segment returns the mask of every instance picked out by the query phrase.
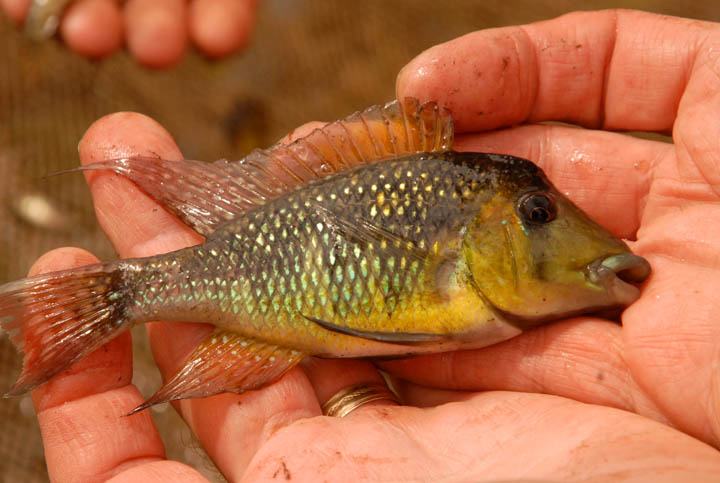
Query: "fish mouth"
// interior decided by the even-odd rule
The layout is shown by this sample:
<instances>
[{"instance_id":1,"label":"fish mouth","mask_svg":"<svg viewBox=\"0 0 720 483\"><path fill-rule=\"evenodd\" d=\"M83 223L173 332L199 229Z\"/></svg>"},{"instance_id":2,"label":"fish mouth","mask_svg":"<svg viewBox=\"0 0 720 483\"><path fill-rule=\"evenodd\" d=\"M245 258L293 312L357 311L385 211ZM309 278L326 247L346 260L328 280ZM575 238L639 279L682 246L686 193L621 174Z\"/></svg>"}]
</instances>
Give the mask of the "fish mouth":
<instances>
[{"instance_id":1,"label":"fish mouth","mask_svg":"<svg viewBox=\"0 0 720 483\"><path fill-rule=\"evenodd\" d=\"M587 267L587 277L590 282L604 288L613 302L621 306L628 306L638 299L640 295L640 289L633 284L642 283L650 274L651 269L649 263L642 257L629 253L625 253L604 257L591 262Z\"/></svg>"}]
</instances>

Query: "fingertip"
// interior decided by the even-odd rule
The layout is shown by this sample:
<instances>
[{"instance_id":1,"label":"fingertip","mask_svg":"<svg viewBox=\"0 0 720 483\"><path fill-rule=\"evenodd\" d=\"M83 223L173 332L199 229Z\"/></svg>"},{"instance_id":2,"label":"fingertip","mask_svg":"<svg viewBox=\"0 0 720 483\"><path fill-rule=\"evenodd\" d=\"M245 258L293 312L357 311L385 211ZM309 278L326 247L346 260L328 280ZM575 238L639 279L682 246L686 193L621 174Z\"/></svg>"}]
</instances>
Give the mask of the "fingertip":
<instances>
[{"instance_id":1,"label":"fingertip","mask_svg":"<svg viewBox=\"0 0 720 483\"><path fill-rule=\"evenodd\" d=\"M109 159L116 159L136 155L145 155L156 156L166 159L182 159L182 155L172 136L163 126L153 119L142 114L131 112L117 112L103 117L93 123L84 134L78 146L79 154L83 165Z\"/></svg>"},{"instance_id":2,"label":"fingertip","mask_svg":"<svg viewBox=\"0 0 720 483\"><path fill-rule=\"evenodd\" d=\"M109 171L90 171L85 173L91 191L98 220L108 237L122 257L142 257L171 251L199 243L202 239L178 219L170 215L162 206L130 181ZM89 127L78 147L82 164L87 165L99 161L137 156L146 156L172 160L183 158L171 135L159 123L144 115L128 112L120 112L103 117Z\"/></svg>"},{"instance_id":3,"label":"fingertip","mask_svg":"<svg viewBox=\"0 0 720 483\"><path fill-rule=\"evenodd\" d=\"M529 116L537 87L532 74L536 71L535 54L525 33L518 26L474 32L433 47L421 53L400 71L396 80L397 98L414 97L424 101L432 100L451 110L456 130L460 132L487 130L521 122Z\"/></svg>"},{"instance_id":4,"label":"fingertip","mask_svg":"<svg viewBox=\"0 0 720 483\"><path fill-rule=\"evenodd\" d=\"M211 57L222 57L233 53L247 44L253 28L254 14L254 2L233 0L196 0L190 4L189 17L189 28L191 37L197 46L207 55Z\"/></svg>"},{"instance_id":5,"label":"fingertip","mask_svg":"<svg viewBox=\"0 0 720 483\"><path fill-rule=\"evenodd\" d=\"M165 68L170 67L180 61L186 50L188 38L187 13L187 7L184 0L129 0L125 7L125 17L128 48L137 61L149 68Z\"/></svg>"},{"instance_id":6,"label":"fingertip","mask_svg":"<svg viewBox=\"0 0 720 483\"><path fill-rule=\"evenodd\" d=\"M19 24L23 22L26 14L28 10L31 0L0 0L0 5L10 19Z\"/></svg>"},{"instance_id":7,"label":"fingertip","mask_svg":"<svg viewBox=\"0 0 720 483\"><path fill-rule=\"evenodd\" d=\"M278 143L283 144L288 144L307 136L311 133L317 129L323 128L327 124L319 121L311 121L300 126L296 128L288 134L279 140Z\"/></svg>"},{"instance_id":8,"label":"fingertip","mask_svg":"<svg viewBox=\"0 0 720 483\"><path fill-rule=\"evenodd\" d=\"M396 78L396 99L402 99L409 97L418 98L421 102L427 99L430 95L427 91L427 79L432 79L433 72L432 63L425 67L426 62L425 58L429 55L428 52L433 50L433 47L419 54L404 66L399 72Z\"/></svg>"},{"instance_id":9,"label":"fingertip","mask_svg":"<svg viewBox=\"0 0 720 483\"><path fill-rule=\"evenodd\" d=\"M113 0L84 0L69 5L66 11L60 26L60 32L64 41L72 50L81 55L92 58L99 58L110 54L119 49L123 41L123 20L119 6Z\"/></svg>"},{"instance_id":10,"label":"fingertip","mask_svg":"<svg viewBox=\"0 0 720 483\"><path fill-rule=\"evenodd\" d=\"M79 248L69 247L63 247L48 252L43 255L34 263L29 272L29 276L50 272L73 268L99 262L95 256L88 252Z\"/></svg>"},{"instance_id":11,"label":"fingertip","mask_svg":"<svg viewBox=\"0 0 720 483\"><path fill-rule=\"evenodd\" d=\"M169 132L155 120L142 114L131 112L118 112L104 116L93 123L87 130L78 144L78 148L81 164L86 165L109 159L118 159L136 155L149 155L167 159L182 159L180 151ZM109 173L88 171L84 173L91 189L96 179L107 175Z\"/></svg>"}]
</instances>

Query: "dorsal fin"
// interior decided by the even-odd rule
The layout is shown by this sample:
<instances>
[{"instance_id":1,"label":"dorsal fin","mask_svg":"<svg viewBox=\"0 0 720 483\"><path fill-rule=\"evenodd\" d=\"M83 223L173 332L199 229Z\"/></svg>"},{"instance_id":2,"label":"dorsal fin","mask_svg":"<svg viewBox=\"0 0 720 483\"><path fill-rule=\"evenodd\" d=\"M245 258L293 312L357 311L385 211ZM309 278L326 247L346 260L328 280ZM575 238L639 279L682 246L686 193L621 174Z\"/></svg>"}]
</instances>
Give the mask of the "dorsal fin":
<instances>
[{"instance_id":1,"label":"dorsal fin","mask_svg":"<svg viewBox=\"0 0 720 483\"><path fill-rule=\"evenodd\" d=\"M136 157L103 161L79 168L83 170L110 170L125 176L199 233L206 236L213 232L219 224L297 188L361 165L421 152L444 152L452 147L453 129L450 113L433 102L421 104L415 98L406 98L403 102L393 101L383 105L376 105L338 121L332 122L289 144L277 144L267 149L257 149L239 161L220 160L213 163L188 160L171 161L148 157Z\"/></svg>"}]
</instances>

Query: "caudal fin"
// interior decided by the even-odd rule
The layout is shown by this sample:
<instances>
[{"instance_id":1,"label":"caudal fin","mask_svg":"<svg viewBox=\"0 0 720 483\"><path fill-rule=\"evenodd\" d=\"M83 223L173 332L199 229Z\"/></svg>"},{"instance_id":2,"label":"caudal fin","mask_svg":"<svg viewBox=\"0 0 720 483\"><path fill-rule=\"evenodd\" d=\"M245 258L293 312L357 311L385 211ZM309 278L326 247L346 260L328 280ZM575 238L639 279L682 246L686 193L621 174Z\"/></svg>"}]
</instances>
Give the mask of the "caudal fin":
<instances>
[{"instance_id":1,"label":"caudal fin","mask_svg":"<svg viewBox=\"0 0 720 483\"><path fill-rule=\"evenodd\" d=\"M11 340L24 355L22 373L6 396L21 394L47 381L84 356L116 336L131 325L128 315L128 292L122 262L112 262L45 274L16 281L0 286L0 331L8 332Z\"/></svg>"}]
</instances>

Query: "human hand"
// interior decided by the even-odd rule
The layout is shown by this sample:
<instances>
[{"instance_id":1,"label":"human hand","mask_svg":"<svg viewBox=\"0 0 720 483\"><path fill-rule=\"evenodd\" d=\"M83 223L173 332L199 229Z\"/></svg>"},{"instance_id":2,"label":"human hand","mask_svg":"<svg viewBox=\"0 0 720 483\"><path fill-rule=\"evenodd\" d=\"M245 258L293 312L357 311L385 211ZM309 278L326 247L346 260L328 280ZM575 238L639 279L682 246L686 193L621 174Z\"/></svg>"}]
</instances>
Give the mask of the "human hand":
<instances>
[{"instance_id":1,"label":"human hand","mask_svg":"<svg viewBox=\"0 0 720 483\"><path fill-rule=\"evenodd\" d=\"M188 48L188 38L205 54L211 57L222 57L232 54L246 45L252 30L257 0L147 0L128 0L122 7L117 0L78 0L67 6L59 27L60 35L69 48L81 55L91 58L99 58L112 54L126 43L131 54L139 63L152 68L166 68L178 63ZM31 0L0 0L0 4L10 18L21 24L26 17Z\"/></svg>"},{"instance_id":2,"label":"human hand","mask_svg":"<svg viewBox=\"0 0 720 483\"><path fill-rule=\"evenodd\" d=\"M504 153L528 158L542 165L558 188L615 235L635 239L632 250L649 260L654 272L643 288L642 298L624 312L621 326L587 316L546 326L484 350L442 354L382 364L387 370L420 384L462 390L507 390L560 395L582 402L625 409L671 425L716 447L720 446L720 338L718 289L720 285L720 142L720 24L627 11L581 12L537 24L476 32L428 50L411 62L398 76L397 95L436 100L452 110L457 131L468 133L458 137L455 149ZM674 145L605 131L633 130L672 133ZM587 129L536 123L556 120L579 124Z\"/></svg>"},{"instance_id":3,"label":"human hand","mask_svg":"<svg viewBox=\"0 0 720 483\"><path fill-rule=\"evenodd\" d=\"M670 176L692 166L708 167L701 141L714 142L711 129L687 149L701 149L697 155L677 159L678 147L621 137L617 134L543 126L528 126L459 140L459 147L508 152L539 160L559 186L588 211L620 235L632 236L643 218L636 250L650 259L655 271L641 300L625 313L624 328L597 319L581 318L538 329L497 347L384 364L407 379L448 387L508 389L559 394L568 397L496 391L476 394L423 388L410 383L401 384L404 407L380 401L363 406L344 419L321 417L320 405L339 390L358 383L381 382L373 365L359 361L314 360L263 389L242 395L226 394L174 404L225 476L230 480L319 479L495 480L512 478L567 479L637 479L652 474L655 480L714 480L720 473L720 457L715 449L662 423L671 422L697 437L711 442L714 431L702 431L712 412L697 412L713 401L690 393L708 387L708 379L676 381L674 371L692 368L678 353L696 356L700 375L713 371L712 358L703 359L715 339L714 329L690 310L713 307L709 289L693 293L702 280L713 284L713 270L694 266L704 247L687 246L688 265L665 253L698 229L712 232L711 222L697 227L689 218L700 208L711 221L714 208L703 200L711 195L694 184L694 199ZM200 478L191 468L163 460L163 448L147 412L121 417L143 400L130 384L129 338L124 334L33 393L45 441L49 471L56 481L112 476L132 481L152 475L174 480ZM198 243L201 239L126 180L107 172L86 172L99 221L122 257L142 257ZM400 76L399 92L444 98L455 92L459 129L481 130L527 119L560 118L592 123L579 100L551 99L541 93L523 101L508 76L506 101L490 107L500 110L475 118L467 115L485 109L492 97L462 90L460 73L446 93L432 91L431 72L419 82L412 74L414 64ZM183 157L166 131L144 116L124 113L105 117L91 127L79 146L83 163L148 153L170 159ZM155 323L148 326L156 361L164 377L170 376L210 329L200 325ZM508 73L486 74L488 90L499 96L497 81L513 73L526 76L520 54L505 61L507 45L518 45L506 30L476 34L469 40L477 40L489 50L480 62L497 58ZM77 251L56 251L39 261L36 270L58 269L91 261ZM680 104L676 133L688 128L682 117L712 112L713 97L687 111L697 92ZM627 123L621 124L614 104L603 119L607 127L638 127L637 116L645 113L637 107L621 113ZM706 87L713 78L699 66L690 77L686 91ZM545 29L548 36L567 29L567 18L527 28ZM690 33L685 21L622 13L670 26L679 22L684 36ZM590 14L582 26L598 28L611 13ZM588 96L581 82L573 92L555 75L561 93ZM602 89L603 77L597 87L608 103L619 94L612 88ZM687 418L679 418L676 398L686 397ZM657 354L645 371L636 371L646 353ZM555 114L553 102L570 107ZM603 406L619 406L650 418ZM659 103L663 92L648 90ZM624 53L619 36L615 55ZM640 385L658 379L664 386ZM648 55L639 49L623 55ZM631 98L642 106L643 96ZM688 302L679 297L690 290ZM647 202L636 201L647 192ZM706 232L703 239L718 240Z\"/></svg>"}]
</instances>

